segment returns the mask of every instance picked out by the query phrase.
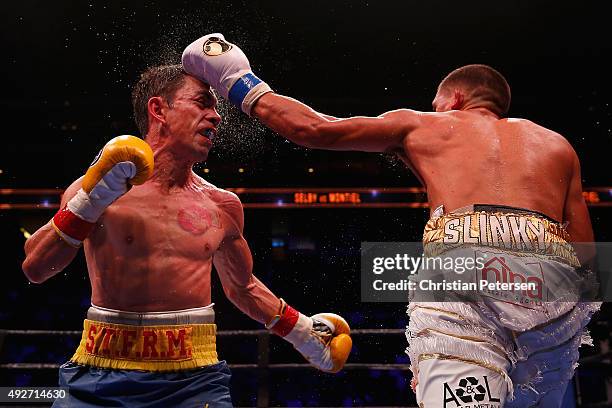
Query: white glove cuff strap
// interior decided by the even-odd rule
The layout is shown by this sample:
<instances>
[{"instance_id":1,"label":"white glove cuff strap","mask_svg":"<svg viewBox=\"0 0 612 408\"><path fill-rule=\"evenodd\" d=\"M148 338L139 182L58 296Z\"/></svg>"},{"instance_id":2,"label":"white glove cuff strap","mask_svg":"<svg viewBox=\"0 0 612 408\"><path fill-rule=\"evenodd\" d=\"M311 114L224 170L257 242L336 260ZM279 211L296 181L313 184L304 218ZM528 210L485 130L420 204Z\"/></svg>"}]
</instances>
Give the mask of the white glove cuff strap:
<instances>
[{"instance_id":1,"label":"white glove cuff strap","mask_svg":"<svg viewBox=\"0 0 612 408\"><path fill-rule=\"evenodd\" d=\"M313 325L312 319L300 313L297 321L290 333L283 338L288 341L296 347L296 348L303 344L311 337L311 333Z\"/></svg>"},{"instance_id":2,"label":"white glove cuff strap","mask_svg":"<svg viewBox=\"0 0 612 408\"><path fill-rule=\"evenodd\" d=\"M247 72L247 73L238 78L231 86L228 93L228 100L233 104L241 109L245 113L249 115L254 103L264 94L272 91L268 85L251 72Z\"/></svg>"},{"instance_id":3,"label":"white glove cuff strap","mask_svg":"<svg viewBox=\"0 0 612 408\"><path fill-rule=\"evenodd\" d=\"M96 222L108 206L127 191L128 187L126 182L136 175L136 167L134 163L128 161L115 164L97 183L88 195L82 188L77 193L67 204L68 209L80 218L91 223Z\"/></svg>"},{"instance_id":4,"label":"white glove cuff strap","mask_svg":"<svg viewBox=\"0 0 612 408\"><path fill-rule=\"evenodd\" d=\"M74 214L85 221L92 223L97 221L102 212L97 209L92 203L88 194L81 188L77 193L72 199L68 201L67 208Z\"/></svg>"},{"instance_id":5,"label":"white glove cuff strap","mask_svg":"<svg viewBox=\"0 0 612 408\"><path fill-rule=\"evenodd\" d=\"M259 98L265 94L273 91L267 83L262 82L257 85L247 94L242 103L241 108L243 112L250 116L252 111L253 107Z\"/></svg>"}]
</instances>

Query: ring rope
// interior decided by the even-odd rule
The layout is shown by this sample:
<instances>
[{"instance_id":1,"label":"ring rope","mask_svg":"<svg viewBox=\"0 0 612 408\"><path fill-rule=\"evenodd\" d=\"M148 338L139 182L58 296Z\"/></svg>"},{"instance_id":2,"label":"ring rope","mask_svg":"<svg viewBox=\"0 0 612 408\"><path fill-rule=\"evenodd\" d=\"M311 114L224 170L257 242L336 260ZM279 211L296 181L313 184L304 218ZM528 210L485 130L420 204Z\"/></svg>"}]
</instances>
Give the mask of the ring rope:
<instances>
[{"instance_id":1,"label":"ring rope","mask_svg":"<svg viewBox=\"0 0 612 408\"><path fill-rule=\"evenodd\" d=\"M82 335L82 330L31 330L9 329L0 329L0 335L59 335ZM264 335L270 333L266 330L261 329L257 330L222 330L215 333L219 336L255 336ZM351 335L385 334L404 334L406 329L355 329L350 332Z\"/></svg>"}]
</instances>

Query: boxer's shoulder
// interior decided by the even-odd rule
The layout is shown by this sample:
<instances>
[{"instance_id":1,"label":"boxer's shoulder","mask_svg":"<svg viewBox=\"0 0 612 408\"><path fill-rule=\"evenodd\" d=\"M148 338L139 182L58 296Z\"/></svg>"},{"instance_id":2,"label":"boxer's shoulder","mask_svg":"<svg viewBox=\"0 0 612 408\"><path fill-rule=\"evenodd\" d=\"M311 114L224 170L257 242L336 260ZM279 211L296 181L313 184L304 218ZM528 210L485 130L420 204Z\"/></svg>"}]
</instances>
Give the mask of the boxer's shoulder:
<instances>
[{"instance_id":1,"label":"boxer's shoulder","mask_svg":"<svg viewBox=\"0 0 612 408\"><path fill-rule=\"evenodd\" d=\"M419 118L422 125L421 128L425 130L432 129L438 129L442 127L446 127L458 125L462 123L471 121L471 114L456 110L458 111L434 112L419 112L420 114Z\"/></svg>"},{"instance_id":2,"label":"boxer's shoulder","mask_svg":"<svg viewBox=\"0 0 612 408\"><path fill-rule=\"evenodd\" d=\"M519 130L524 136L534 143L538 143L542 147L543 151L555 153L559 155L564 155L570 158L575 157L575 151L567 139L561 134L527 119L515 118L506 118L499 121L501 127L519 128ZM512 128L511 132L515 132L516 130Z\"/></svg>"},{"instance_id":3,"label":"boxer's shoulder","mask_svg":"<svg viewBox=\"0 0 612 408\"><path fill-rule=\"evenodd\" d=\"M218 187L203 179L199 179L203 187L202 191L204 191L207 196L212 202L218 208L222 211L229 217L236 220L240 224L242 224L244 216L243 215L243 207L238 195L231 191Z\"/></svg>"},{"instance_id":4,"label":"boxer's shoulder","mask_svg":"<svg viewBox=\"0 0 612 408\"><path fill-rule=\"evenodd\" d=\"M238 195L230 191L219 188L217 188L212 196L214 197L213 201L217 204L218 207L226 212L233 217L243 218L243 207Z\"/></svg>"},{"instance_id":5,"label":"boxer's shoulder","mask_svg":"<svg viewBox=\"0 0 612 408\"><path fill-rule=\"evenodd\" d=\"M216 194L216 200L215 202L221 213L225 216L229 223L225 224L226 228L226 234L236 237L241 236L244 228L244 215L243 206L239 198L235 193L221 189L217 189Z\"/></svg>"},{"instance_id":6,"label":"boxer's shoulder","mask_svg":"<svg viewBox=\"0 0 612 408\"><path fill-rule=\"evenodd\" d=\"M418 144L425 143L428 147L438 139L445 140L457 132L455 131L466 123L466 119L461 111L439 112L420 112L412 111L418 114L418 126L410 133L410 137L406 138L405 145L409 145L414 143Z\"/></svg>"},{"instance_id":7,"label":"boxer's shoulder","mask_svg":"<svg viewBox=\"0 0 612 408\"><path fill-rule=\"evenodd\" d=\"M406 131L421 127L432 119L428 112L424 112L410 109L395 109L387 112L379 116L379 117L396 124L400 128L406 128Z\"/></svg>"},{"instance_id":8,"label":"boxer's shoulder","mask_svg":"<svg viewBox=\"0 0 612 408\"><path fill-rule=\"evenodd\" d=\"M209 182L202 179L205 184L204 190L213 202L220 206L234 206L238 205L241 206L241 202L237 194L233 192L216 186Z\"/></svg>"},{"instance_id":9,"label":"boxer's shoulder","mask_svg":"<svg viewBox=\"0 0 612 408\"><path fill-rule=\"evenodd\" d=\"M565 140L565 138L560 134L537 123L528 119L522 118L509 117L500 119L497 122L499 126L508 127L516 127L521 128L527 131L541 135L547 135L553 138L561 139Z\"/></svg>"}]
</instances>

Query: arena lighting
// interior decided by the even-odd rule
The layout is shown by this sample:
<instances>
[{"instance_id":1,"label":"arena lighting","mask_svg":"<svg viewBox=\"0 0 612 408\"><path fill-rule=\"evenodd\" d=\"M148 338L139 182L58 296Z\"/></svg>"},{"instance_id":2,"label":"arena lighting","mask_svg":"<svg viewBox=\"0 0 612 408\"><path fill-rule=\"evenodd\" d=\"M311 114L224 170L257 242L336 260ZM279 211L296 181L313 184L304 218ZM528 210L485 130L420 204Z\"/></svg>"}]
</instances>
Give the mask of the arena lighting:
<instances>
[{"instance_id":1,"label":"arena lighting","mask_svg":"<svg viewBox=\"0 0 612 408\"><path fill-rule=\"evenodd\" d=\"M29 239L31 235L24 227L20 227L20 231L23 235L25 239Z\"/></svg>"},{"instance_id":2,"label":"arena lighting","mask_svg":"<svg viewBox=\"0 0 612 408\"><path fill-rule=\"evenodd\" d=\"M225 188L239 195L245 209L272 209L276 208L289 209L312 208L428 208L426 191L420 187L395 188L375 187L368 188L360 187L302 188L298 187L288 188ZM41 210L58 209L62 189L0 189L0 210ZM585 189L583 195L588 207L612 207L612 187L591 187Z\"/></svg>"},{"instance_id":3,"label":"arena lighting","mask_svg":"<svg viewBox=\"0 0 612 408\"><path fill-rule=\"evenodd\" d=\"M283 239L279 238L272 238L271 242L271 246L274 248L283 247L285 246L285 243Z\"/></svg>"}]
</instances>

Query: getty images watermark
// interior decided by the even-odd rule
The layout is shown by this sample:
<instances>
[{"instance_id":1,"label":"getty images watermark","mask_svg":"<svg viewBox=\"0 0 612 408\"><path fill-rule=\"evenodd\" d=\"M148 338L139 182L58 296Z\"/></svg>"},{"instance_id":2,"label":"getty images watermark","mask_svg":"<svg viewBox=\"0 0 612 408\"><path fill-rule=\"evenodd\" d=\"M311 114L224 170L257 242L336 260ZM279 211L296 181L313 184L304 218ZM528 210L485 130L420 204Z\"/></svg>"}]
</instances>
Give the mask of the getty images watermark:
<instances>
[{"instance_id":1,"label":"getty images watermark","mask_svg":"<svg viewBox=\"0 0 612 408\"><path fill-rule=\"evenodd\" d=\"M429 257L424 255L416 257L405 254L396 254L392 257L374 257L372 264L372 272L377 276L389 271L402 271L410 275L416 274L419 269L423 272L430 271L443 271L459 275L476 270L483 270L485 278L489 273L493 274L487 263L487 254L472 257L456 256L437 256ZM537 291L537 282L520 280L517 282L481 279L476 282L463 281L459 278L448 280L436 281L429 279L414 280L402 279L398 281L388 282L381 278L373 280L373 288L378 291L393 290L474 290L524 290Z\"/></svg>"},{"instance_id":2,"label":"getty images watermark","mask_svg":"<svg viewBox=\"0 0 612 408\"><path fill-rule=\"evenodd\" d=\"M563 259L554 246L546 248L547 252L511 251L500 248L481 246L428 246L425 251L422 243L412 242L363 242L361 249L361 288L362 302L405 302L412 300L431 302L440 301L464 301L497 300L519 304L528 307L536 307L544 302L599 300L612 290L606 290L609 285L604 285L602 292L595 272L589 269L588 274L571 259ZM606 277L612 265L612 244L597 244L596 258L599 269Z\"/></svg>"}]
</instances>

